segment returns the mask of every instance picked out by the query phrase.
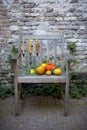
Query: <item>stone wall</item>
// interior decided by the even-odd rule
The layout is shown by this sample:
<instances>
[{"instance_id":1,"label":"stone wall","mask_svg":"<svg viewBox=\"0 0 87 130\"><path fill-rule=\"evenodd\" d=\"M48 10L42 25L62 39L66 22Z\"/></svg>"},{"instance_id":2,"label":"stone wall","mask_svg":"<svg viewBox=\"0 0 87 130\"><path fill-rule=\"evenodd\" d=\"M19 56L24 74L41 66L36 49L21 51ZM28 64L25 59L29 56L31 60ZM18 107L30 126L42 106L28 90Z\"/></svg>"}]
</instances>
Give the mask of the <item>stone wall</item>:
<instances>
[{"instance_id":1,"label":"stone wall","mask_svg":"<svg viewBox=\"0 0 87 130\"><path fill-rule=\"evenodd\" d=\"M20 28L24 31L29 33L30 34L52 34L63 33L64 35L65 40L66 38L65 48L66 50L67 42L69 41L73 42L76 41L76 51L74 54L75 60L76 58L77 63L74 68L75 69L79 71L84 69L87 70L87 0L0 0L0 69L0 84L7 85L8 87L11 83L11 79L12 75L11 68L8 62L8 56L10 52L11 48L14 44L18 46L18 33L20 29Z\"/></svg>"}]
</instances>

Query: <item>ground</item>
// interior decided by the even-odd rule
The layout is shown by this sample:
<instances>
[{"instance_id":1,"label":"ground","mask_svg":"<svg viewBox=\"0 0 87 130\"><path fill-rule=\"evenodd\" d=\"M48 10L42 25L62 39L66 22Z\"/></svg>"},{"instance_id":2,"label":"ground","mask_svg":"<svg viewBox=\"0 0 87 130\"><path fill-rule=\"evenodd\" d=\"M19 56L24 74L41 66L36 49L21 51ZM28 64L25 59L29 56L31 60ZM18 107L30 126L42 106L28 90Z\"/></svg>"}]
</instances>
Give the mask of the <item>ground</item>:
<instances>
[{"instance_id":1,"label":"ground","mask_svg":"<svg viewBox=\"0 0 87 130\"><path fill-rule=\"evenodd\" d=\"M0 130L87 130L87 97L78 100L76 99L70 99L69 112L68 118L63 115L63 101L56 98L48 97L44 97L36 96L38 97L30 96L29 97L25 97L24 99L20 101L20 104L21 112L19 116L15 117L14 112L14 97L10 97L5 99L5 100L0 99Z\"/></svg>"}]
</instances>

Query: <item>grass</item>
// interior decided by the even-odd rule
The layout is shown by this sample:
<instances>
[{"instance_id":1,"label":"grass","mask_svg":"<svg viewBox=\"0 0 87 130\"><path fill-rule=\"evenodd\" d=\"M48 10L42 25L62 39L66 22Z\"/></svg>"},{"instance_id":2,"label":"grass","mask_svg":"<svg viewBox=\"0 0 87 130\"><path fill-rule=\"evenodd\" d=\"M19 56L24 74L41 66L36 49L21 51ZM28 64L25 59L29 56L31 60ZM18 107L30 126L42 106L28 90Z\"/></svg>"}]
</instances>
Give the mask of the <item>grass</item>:
<instances>
[{"instance_id":1,"label":"grass","mask_svg":"<svg viewBox=\"0 0 87 130\"><path fill-rule=\"evenodd\" d=\"M14 89L13 88L1 87L0 85L0 98L4 99L10 96L14 95Z\"/></svg>"}]
</instances>

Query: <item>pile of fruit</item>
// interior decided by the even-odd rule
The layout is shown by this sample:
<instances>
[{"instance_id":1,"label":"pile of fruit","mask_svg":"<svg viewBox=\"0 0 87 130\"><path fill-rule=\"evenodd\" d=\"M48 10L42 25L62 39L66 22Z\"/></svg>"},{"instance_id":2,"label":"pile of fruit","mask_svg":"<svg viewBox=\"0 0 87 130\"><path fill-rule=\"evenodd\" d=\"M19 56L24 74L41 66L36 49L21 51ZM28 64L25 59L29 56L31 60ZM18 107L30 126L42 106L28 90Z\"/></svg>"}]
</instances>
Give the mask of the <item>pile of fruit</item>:
<instances>
[{"instance_id":1,"label":"pile of fruit","mask_svg":"<svg viewBox=\"0 0 87 130\"><path fill-rule=\"evenodd\" d=\"M37 74L41 75L45 74L49 76L53 74L55 75L59 75L62 74L62 70L60 68L56 67L54 63L43 63L37 67L35 68L37 69L31 69L29 73L32 75L37 73Z\"/></svg>"}]
</instances>

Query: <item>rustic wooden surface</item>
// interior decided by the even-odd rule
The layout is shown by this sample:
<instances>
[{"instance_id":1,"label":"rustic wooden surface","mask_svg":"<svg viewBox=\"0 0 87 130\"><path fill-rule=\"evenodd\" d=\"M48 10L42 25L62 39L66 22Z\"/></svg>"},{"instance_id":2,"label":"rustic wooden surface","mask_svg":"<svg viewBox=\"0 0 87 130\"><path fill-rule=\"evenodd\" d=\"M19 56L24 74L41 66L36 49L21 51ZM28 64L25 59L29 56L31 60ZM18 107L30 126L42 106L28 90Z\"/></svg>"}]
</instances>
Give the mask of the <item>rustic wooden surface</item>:
<instances>
[{"instance_id":1,"label":"rustic wooden surface","mask_svg":"<svg viewBox=\"0 0 87 130\"><path fill-rule=\"evenodd\" d=\"M31 75L29 76L18 76L18 82L21 83L65 83L66 81L66 75L58 75L60 76L56 75L58 76L50 75L52 76L40 75L33 75L35 76Z\"/></svg>"},{"instance_id":2,"label":"rustic wooden surface","mask_svg":"<svg viewBox=\"0 0 87 130\"><path fill-rule=\"evenodd\" d=\"M65 83L66 85L64 86L65 88L64 106L64 115L66 115L67 117L68 113L68 108L69 92L69 77L70 63L71 57L69 60L69 56L68 56L64 54L65 58L66 68L66 73L64 76L63 74L58 76L45 76L47 75L40 76L42 75L38 76L39 75L31 76L19 76L17 69L18 71L18 61L17 61L18 59L13 58L14 62L14 80L15 96L15 115L19 115L20 111L19 110L19 104L20 106L19 99L20 96L18 91L19 89L18 87L20 86L17 84L22 83ZM42 40L53 40L57 39L56 40L60 39L62 40L61 37L57 35L30 35L32 36L27 36L27 41L28 39L28 38ZM21 45L21 41L25 38L26 35L25 35L21 33L20 34L20 43ZM49 42L47 45L47 50L48 54L47 52L48 55L47 58L49 62L49 56L50 58L49 52L50 48L49 46ZM56 50L56 46L54 46L54 50L55 52L53 57L55 58L54 62L56 62L56 57L57 55ZM63 44L65 43L61 43L61 47L60 48L62 52L63 50ZM15 57L18 58L19 58L20 55L19 55L17 56ZM22 61L19 61L19 64L21 64L20 62ZM59 44L60 44L60 42L56 43ZM41 52L42 54L42 49ZM62 41L60 41L62 42L64 41ZM27 51L26 52L27 54ZM30 59L31 61L31 58Z\"/></svg>"}]
</instances>

